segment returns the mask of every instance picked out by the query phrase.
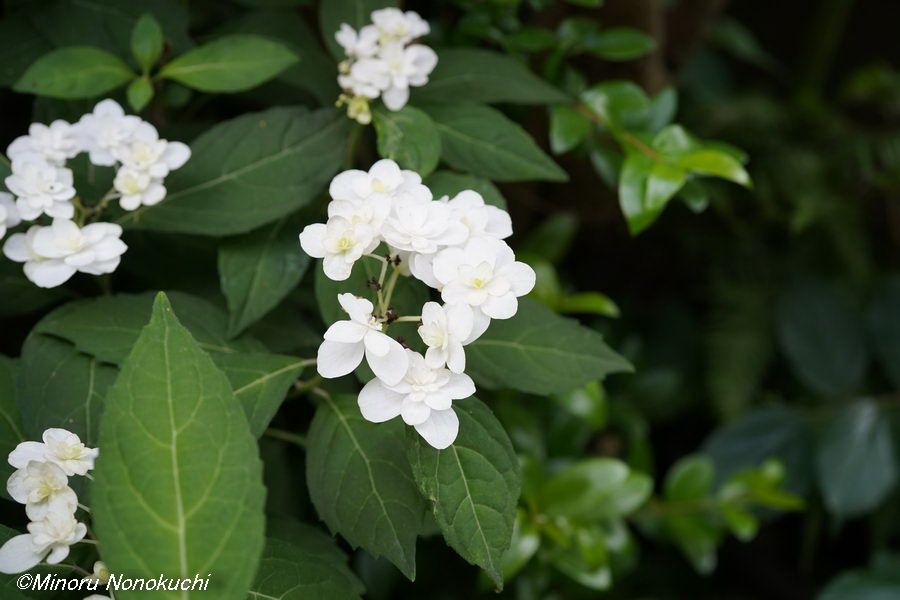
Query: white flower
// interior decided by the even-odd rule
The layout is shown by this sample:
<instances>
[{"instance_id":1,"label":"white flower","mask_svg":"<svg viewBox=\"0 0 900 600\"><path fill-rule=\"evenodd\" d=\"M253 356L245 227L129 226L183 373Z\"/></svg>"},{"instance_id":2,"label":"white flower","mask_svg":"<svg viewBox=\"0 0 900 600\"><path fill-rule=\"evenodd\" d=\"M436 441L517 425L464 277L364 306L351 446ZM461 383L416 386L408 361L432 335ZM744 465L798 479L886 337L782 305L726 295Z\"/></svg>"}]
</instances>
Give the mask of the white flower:
<instances>
[{"instance_id":1,"label":"white flower","mask_svg":"<svg viewBox=\"0 0 900 600\"><path fill-rule=\"evenodd\" d=\"M386 242L396 248L421 254L433 254L442 247L451 246L464 242L468 236L468 230L458 221L451 218L451 211L448 205L440 202L424 201L417 199L405 199L395 203L393 210L386 220L381 231Z\"/></svg>"},{"instance_id":2,"label":"white flower","mask_svg":"<svg viewBox=\"0 0 900 600\"><path fill-rule=\"evenodd\" d=\"M5 192L0 192L0 238L4 237L8 229L16 226L22 221L12 195Z\"/></svg>"},{"instance_id":3,"label":"white flower","mask_svg":"<svg viewBox=\"0 0 900 600\"><path fill-rule=\"evenodd\" d=\"M362 255L376 249L378 242L374 230L367 224L360 222L354 224L342 217L333 217L325 224L316 223L306 226L299 236L301 247L310 257L323 259L323 269L327 277L336 281L343 281L349 277L353 265Z\"/></svg>"},{"instance_id":4,"label":"white flower","mask_svg":"<svg viewBox=\"0 0 900 600\"><path fill-rule=\"evenodd\" d=\"M450 206L452 218L460 222L468 229L469 237L489 237L497 239L504 239L512 235L512 225L510 216L506 211L494 206L486 204L483 198L479 193L472 190L464 190L451 199L444 198L440 201Z\"/></svg>"},{"instance_id":5,"label":"white flower","mask_svg":"<svg viewBox=\"0 0 900 600\"><path fill-rule=\"evenodd\" d=\"M96 561L93 566L92 573L84 578L86 580L97 581L104 584L109 580L110 572L105 563L101 561Z\"/></svg>"},{"instance_id":6,"label":"white flower","mask_svg":"<svg viewBox=\"0 0 900 600\"><path fill-rule=\"evenodd\" d=\"M62 166L66 160L75 156L81 151L81 145L76 135L75 129L68 122L61 120L55 120L49 126L38 123L30 124L28 135L19 137L11 143L7 150L7 155L10 160L31 155L37 155L53 165Z\"/></svg>"},{"instance_id":7,"label":"white flower","mask_svg":"<svg viewBox=\"0 0 900 600\"><path fill-rule=\"evenodd\" d=\"M166 196L166 190L161 179L151 177L147 172L124 166L117 171L114 181L114 187L121 195L119 203L124 210L134 210L142 205L151 206L160 203Z\"/></svg>"},{"instance_id":8,"label":"white flower","mask_svg":"<svg viewBox=\"0 0 900 600\"><path fill-rule=\"evenodd\" d=\"M404 12L398 8L389 7L373 11L371 15L372 20L382 39L382 43L388 43L396 40L406 44L414 39L428 34L430 30L428 23L421 18L419 14L413 11Z\"/></svg>"},{"instance_id":9,"label":"white flower","mask_svg":"<svg viewBox=\"0 0 900 600\"><path fill-rule=\"evenodd\" d=\"M144 172L153 178L162 178L168 175L170 171L177 169L184 165L190 157L191 152L188 146L180 142L170 142L159 138L157 130L150 124L142 121L134 127L129 139L111 150L112 155L125 166L140 171Z\"/></svg>"},{"instance_id":10,"label":"white flower","mask_svg":"<svg viewBox=\"0 0 900 600\"><path fill-rule=\"evenodd\" d=\"M474 319L472 310L468 305L462 304L450 306L442 306L435 302L427 302L422 309L422 325L418 328L418 332L423 341L428 347L425 356L426 364L431 368L440 368L446 365L449 370L455 373L462 373L465 368L465 355L463 347L472 332Z\"/></svg>"},{"instance_id":11,"label":"white flower","mask_svg":"<svg viewBox=\"0 0 900 600\"><path fill-rule=\"evenodd\" d=\"M437 64L438 60L436 53L430 48L424 45L416 44L404 48L402 44L396 43L383 47L379 57L382 62L386 65L389 84L383 87L382 99L386 107L394 112L403 108L409 99L409 87L416 87L425 85L428 81L428 77Z\"/></svg>"},{"instance_id":12,"label":"white flower","mask_svg":"<svg viewBox=\"0 0 900 600\"><path fill-rule=\"evenodd\" d=\"M340 27L339 31L335 34L335 38L339 45L343 48L346 55L351 58L364 57L369 57L375 54L378 48L379 37L380 31L373 25L369 25L362 27L358 33L354 28L344 22Z\"/></svg>"},{"instance_id":13,"label":"white flower","mask_svg":"<svg viewBox=\"0 0 900 600\"><path fill-rule=\"evenodd\" d=\"M431 200L431 191L421 183L421 177L412 171L401 170L397 163L389 159L383 159L376 162L368 171L350 170L338 174L332 181L329 187L329 193L333 200L328 207L328 217L342 217L353 223L363 222L372 227L376 233L380 230L384 221L397 199L411 198L423 200Z\"/></svg>"},{"instance_id":14,"label":"white flower","mask_svg":"<svg viewBox=\"0 0 900 600\"><path fill-rule=\"evenodd\" d=\"M391 82L388 62L378 57L367 57L356 61L349 67L348 72L338 75L338 83L342 89L351 91L353 95L373 99L378 98L383 90L387 89Z\"/></svg>"},{"instance_id":15,"label":"white flower","mask_svg":"<svg viewBox=\"0 0 900 600\"><path fill-rule=\"evenodd\" d=\"M395 384L389 384L379 379L373 380L366 384L359 394L358 403L363 417L371 422L380 423L400 415L405 423L415 427L418 433L432 446L438 449L447 448L456 439L459 425L458 419L452 408L452 401L469 397L475 393L474 383L468 375L452 373L444 368L431 368L420 354L407 350L409 366L401 381Z\"/></svg>"},{"instance_id":16,"label":"white flower","mask_svg":"<svg viewBox=\"0 0 900 600\"><path fill-rule=\"evenodd\" d=\"M73 175L71 170L53 165L31 154L27 154L12 160L12 174L5 179L6 186L17 198L17 206L21 219L32 220L44 213L51 217L70 218L74 215L74 207L70 201L76 194L73 184Z\"/></svg>"},{"instance_id":17,"label":"white flower","mask_svg":"<svg viewBox=\"0 0 900 600\"><path fill-rule=\"evenodd\" d=\"M42 437L44 443L28 441L20 443L9 455L8 460L9 464L18 469L25 468L30 461L50 462L60 467L67 476L78 475L84 475L93 468L99 450L85 447L77 435L61 428L50 428L45 430Z\"/></svg>"},{"instance_id":18,"label":"white flower","mask_svg":"<svg viewBox=\"0 0 900 600\"><path fill-rule=\"evenodd\" d=\"M119 239L123 229L118 225L107 223L93 223L80 229L74 222L66 219L55 219L49 227L33 227L25 234L13 234L4 245L4 254L13 261L25 263L24 271L27 278L40 287L55 287L64 283L77 272L97 275L114 272L128 247Z\"/></svg>"},{"instance_id":19,"label":"white flower","mask_svg":"<svg viewBox=\"0 0 900 600\"><path fill-rule=\"evenodd\" d=\"M11 574L27 571L44 560L50 564L57 564L69 555L69 546L83 539L87 531L86 526L75 519L74 515L62 512L50 511L43 520L29 523L27 527L29 533L16 536L7 541L0 549L0 573Z\"/></svg>"},{"instance_id":20,"label":"white flower","mask_svg":"<svg viewBox=\"0 0 900 600\"><path fill-rule=\"evenodd\" d=\"M9 478L7 484L7 490L11 498L21 504L26 504L26 514L30 520L37 521L44 519L49 511L54 510L65 512L70 514L75 512L77 505L77 498L74 492L68 485L68 478L62 468L52 462L40 462L32 459L26 466L15 471Z\"/></svg>"},{"instance_id":21,"label":"white flower","mask_svg":"<svg viewBox=\"0 0 900 600\"><path fill-rule=\"evenodd\" d=\"M319 374L326 378L336 378L352 372L361 362L364 354L371 369L378 378L390 384L396 384L402 379L407 370L407 354L399 343L382 332L383 326L372 315L374 308L369 300L358 298L349 293L338 294L338 300L343 309L349 314L350 320L338 321L331 325L324 335L324 340L318 349L317 366Z\"/></svg>"},{"instance_id":22,"label":"white flower","mask_svg":"<svg viewBox=\"0 0 900 600\"><path fill-rule=\"evenodd\" d=\"M515 260L515 255L509 246L501 241L488 238L475 238L469 240L464 247L447 248L436 254L433 263L433 275L442 286L441 295L446 304L466 304L477 308L490 318L505 319L512 317L518 309L517 297L528 294L535 285L536 274L531 267Z\"/></svg>"},{"instance_id":23,"label":"white flower","mask_svg":"<svg viewBox=\"0 0 900 600\"><path fill-rule=\"evenodd\" d=\"M115 153L130 140L133 131L141 121L139 117L131 115L127 115L119 104L113 100L107 99L98 103L94 108L92 113L84 114L76 126L76 130L85 150L89 152L90 163L100 166L113 166L116 162Z\"/></svg>"}]
</instances>

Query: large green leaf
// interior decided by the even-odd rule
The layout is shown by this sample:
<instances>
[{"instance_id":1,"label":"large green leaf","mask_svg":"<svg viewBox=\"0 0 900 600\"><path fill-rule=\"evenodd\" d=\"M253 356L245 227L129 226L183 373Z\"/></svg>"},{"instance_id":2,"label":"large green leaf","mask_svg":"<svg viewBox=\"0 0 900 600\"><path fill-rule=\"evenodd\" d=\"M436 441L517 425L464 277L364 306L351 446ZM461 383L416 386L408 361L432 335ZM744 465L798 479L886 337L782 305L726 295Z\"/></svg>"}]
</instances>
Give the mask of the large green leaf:
<instances>
[{"instance_id":1,"label":"large green leaf","mask_svg":"<svg viewBox=\"0 0 900 600\"><path fill-rule=\"evenodd\" d=\"M52 51L44 55L32 64L15 84L14 89L19 92L62 99L94 98L123 85L135 76L128 65L118 57L104 50L91 47L72 47Z\"/></svg>"},{"instance_id":2,"label":"large green leaf","mask_svg":"<svg viewBox=\"0 0 900 600\"><path fill-rule=\"evenodd\" d=\"M142 207L119 218L122 225L149 229L217 236L244 233L293 212L309 203L324 187L341 165L350 121L334 109L324 109L311 112L301 108L275 108L264 112L248 114L220 124L203 134L191 145L192 159L182 168L171 174L165 182L170 193L162 204L151 207Z\"/></svg>"},{"instance_id":3,"label":"large green leaf","mask_svg":"<svg viewBox=\"0 0 900 600\"><path fill-rule=\"evenodd\" d=\"M267 540L260 562L255 581L249 592L249 599L307 600L313 598L341 600L359 599L363 589L361 584L346 566L339 550L328 539L320 540L325 535L307 526L308 533L302 538L295 538L290 541L271 537ZM318 545L328 542L335 552L322 552Z\"/></svg>"},{"instance_id":4,"label":"large green leaf","mask_svg":"<svg viewBox=\"0 0 900 600\"><path fill-rule=\"evenodd\" d=\"M321 35L333 57L340 61L346 58L343 50L334 38L342 23L347 23L357 31L367 24L371 24L371 13L375 10L386 7L398 5L395 0L328 0L319 4L319 24Z\"/></svg>"},{"instance_id":5,"label":"large green leaf","mask_svg":"<svg viewBox=\"0 0 900 600\"><path fill-rule=\"evenodd\" d=\"M844 572L826 585L815 600L896 600L900 595L900 572L898 568L900 561L896 556L887 555L876 557L873 565L865 570L860 569Z\"/></svg>"},{"instance_id":6,"label":"large green leaf","mask_svg":"<svg viewBox=\"0 0 900 600\"><path fill-rule=\"evenodd\" d=\"M243 413L226 377L179 322L164 294L158 295L149 324L145 327L108 395L101 427L100 446L103 450L97 462L91 492L94 526L104 550L104 559L111 571L138 577L164 576L190 578L197 574L213 573L210 588L220 600L243 600L254 577L264 542L264 488L262 484L262 465ZM180 592L179 598L206 597L205 592ZM175 597L165 592L141 592L148 597Z\"/></svg>"},{"instance_id":7,"label":"large green leaf","mask_svg":"<svg viewBox=\"0 0 900 600\"><path fill-rule=\"evenodd\" d=\"M451 167L499 181L545 180L550 181L567 181L567 174L538 147L534 140L517 124L495 109L486 106L460 104L456 105L431 105L423 107L434 120L440 133L442 145L442 157Z\"/></svg>"},{"instance_id":8,"label":"large green leaf","mask_svg":"<svg viewBox=\"0 0 900 600\"><path fill-rule=\"evenodd\" d=\"M528 299L521 299L517 316L507 320L493 320L487 331L477 340L466 347L467 370L476 380L479 385L492 389L511 388L535 394L545 394L565 392L612 373L629 371L633 368L626 360L608 347L600 334L571 320L557 315L538 302Z\"/></svg>"},{"instance_id":9,"label":"large green leaf","mask_svg":"<svg viewBox=\"0 0 900 600\"><path fill-rule=\"evenodd\" d=\"M469 562L485 569L500 590L503 586L502 557L510 544L521 485L519 462L511 443L502 426L487 406L474 397L454 402L453 407L460 421L458 438L445 450L435 450L410 429L409 459L416 481L425 497L431 502L435 519L448 544Z\"/></svg>"},{"instance_id":10,"label":"large green leaf","mask_svg":"<svg viewBox=\"0 0 900 600\"><path fill-rule=\"evenodd\" d=\"M16 361L0 354L0 456L6 456L21 442L26 440L20 414L20 410L16 400L16 383L18 367ZM0 480L5 481L13 471L12 467L5 461L0 468Z\"/></svg>"},{"instance_id":11,"label":"large green leaf","mask_svg":"<svg viewBox=\"0 0 900 600\"><path fill-rule=\"evenodd\" d=\"M862 320L857 312L834 287L820 281L803 281L792 285L782 294L777 307L777 333L780 344L797 378L810 390L828 397L842 396L856 391L862 383L868 360Z\"/></svg>"},{"instance_id":12,"label":"large green leaf","mask_svg":"<svg viewBox=\"0 0 900 600\"><path fill-rule=\"evenodd\" d=\"M487 50L472 48L449 48L438 50L439 62L425 86L413 90L411 97L414 104L432 103L437 104L480 103L543 104L564 103L570 100L565 94L534 74L522 63L509 56Z\"/></svg>"},{"instance_id":13,"label":"large green leaf","mask_svg":"<svg viewBox=\"0 0 900 600\"><path fill-rule=\"evenodd\" d=\"M862 400L841 409L829 417L822 430L817 452L817 473L826 507L834 514L844 517L856 516L872 510L888 497L897 483L898 469L894 453L890 423L874 401Z\"/></svg>"},{"instance_id":14,"label":"large green leaf","mask_svg":"<svg viewBox=\"0 0 900 600\"><path fill-rule=\"evenodd\" d=\"M297 237L300 228L298 219L285 218L244 236L228 239L219 247L218 268L222 291L228 301L229 315L228 332L230 336L237 335L278 305L291 290L297 286L310 263L310 257L300 250Z\"/></svg>"},{"instance_id":15,"label":"large green leaf","mask_svg":"<svg viewBox=\"0 0 900 600\"><path fill-rule=\"evenodd\" d=\"M374 112L374 124L377 136L377 144L379 155L383 158L393 159L403 168L413 170L424 177L431 173L437 165L441 154L441 144L438 132L431 118L425 113L411 106L407 106L399 111L391 111L379 105Z\"/></svg>"},{"instance_id":16,"label":"large green leaf","mask_svg":"<svg viewBox=\"0 0 900 600\"><path fill-rule=\"evenodd\" d=\"M307 436L306 474L310 497L319 515L332 531L340 534L354 547L361 546L373 556L384 556L393 563L412 581L416 576L415 551L416 538L421 530L426 506L416 487L405 455L404 426L399 419L379 424L370 423L362 419L354 396L341 396L333 398L326 397L318 407Z\"/></svg>"},{"instance_id":17,"label":"large green leaf","mask_svg":"<svg viewBox=\"0 0 900 600\"><path fill-rule=\"evenodd\" d=\"M283 44L263 36L243 34L225 36L193 49L169 62L160 71L159 76L173 80L195 89L208 92L235 92L250 89L274 77L299 59L297 55Z\"/></svg>"},{"instance_id":18,"label":"large green leaf","mask_svg":"<svg viewBox=\"0 0 900 600\"><path fill-rule=\"evenodd\" d=\"M79 352L75 346L57 338L34 331L26 339L21 354L18 401L23 423L28 439L40 439L42 432L49 427L61 427L76 433L89 445L96 445L106 391L116 378L117 370L113 367L103 363L93 356Z\"/></svg>"}]
</instances>

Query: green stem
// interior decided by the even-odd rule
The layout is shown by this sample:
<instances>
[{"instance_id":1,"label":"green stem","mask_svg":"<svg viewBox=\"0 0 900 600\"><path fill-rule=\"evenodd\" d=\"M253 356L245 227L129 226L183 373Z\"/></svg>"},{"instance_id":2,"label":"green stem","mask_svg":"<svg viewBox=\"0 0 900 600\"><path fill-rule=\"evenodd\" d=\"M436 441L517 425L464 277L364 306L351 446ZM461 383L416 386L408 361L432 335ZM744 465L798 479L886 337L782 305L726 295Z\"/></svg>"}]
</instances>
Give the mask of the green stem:
<instances>
[{"instance_id":1,"label":"green stem","mask_svg":"<svg viewBox=\"0 0 900 600\"><path fill-rule=\"evenodd\" d=\"M415 316L402 316L397 318L394 322L419 322L422 318L420 314Z\"/></svg>"},{"instance_id":2,"label":"green stem","mask_svg":"<svg viewBox=\"0 0 900 600\"><path fill-rule=\"evenodd\" d=\"M391 307L390 305L395 287L400 275L400 270L396 267L392 272L388 282L383 306L381 312L382 316L384 315L386 310Z\"/></svg>"},{"instance_id":3,"label":"green stem","mask_svg":"<svg viewBox=\"0 0 900 600\"><path fill-rule=\"evenodd\" d=\"M628 131L620 131L615 137L624 145L628 145L647 156L656 162L664 162L666 159L655 150ZM581 102L575 102L573 108L594 123L608 128L606 121L589 106Z\"/></svg>"},{"instance_id":4,"label":"green stem","mask_svg":"<svg viewBox=\"0 0 900 600\"><path fill-rule=\"evenodd\" d=\"M306 440L305 436L281 429L273 428L268 428L265 432L266 436L296 445L302 448L306 448Z\"/></svg>"}]
</instances>

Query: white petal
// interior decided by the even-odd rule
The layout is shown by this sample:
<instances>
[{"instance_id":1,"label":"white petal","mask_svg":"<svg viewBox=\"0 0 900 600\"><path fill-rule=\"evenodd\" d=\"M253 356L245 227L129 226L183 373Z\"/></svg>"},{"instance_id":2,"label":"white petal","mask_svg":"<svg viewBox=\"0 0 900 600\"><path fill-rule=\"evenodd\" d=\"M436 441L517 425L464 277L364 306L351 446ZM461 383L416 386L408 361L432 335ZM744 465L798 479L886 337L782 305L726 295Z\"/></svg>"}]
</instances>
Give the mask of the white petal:
<instances>
[{"instance_id":1,"label":"white petal","mask_svg":"<svg viewBox=\"0 0 900 600\"><path fill-rule=\"evenodd\" d=\"M488 328L491 320L488 316L484 314L480 308L473 308L473 327L469 336L463 341L463 345L467 345L478 339Z\"/></svg>"},{"instance_id":2,"label":"white petal","mask_svg":"<svg viewBox=\"0 0 900 600\"><path fill-rule=\"evenodd\" d=\"M453 400L460 400L474 395L476 390L473 380L468 375L464 374L453 373L448 383L443 386L440 390L447 393Z\"/></svg>"},{"instance_id":3,"label":"white petal","mask_svg":"<svg viewBox=\"0 0 900 600\"><path fill-rule=\"evenodd\" d=\"M45 444L39 442L27 441L18 444L16 448L8 455L8 463L18 470L26 467L29 461L47 462L46 456L47 448Z\"/></svg>"},{"instance_id":4,"label":"white petal","mask_svg":"<svg viewBox=\"0 0 900 600\"><path fill-rule=\"evenodd\" d=\"M322 377L329 378L336 378L350 373L361 363L364 352L364 347L362 343L349 344L325 340L319 347L317 357L317 370Z\"/></svg>"},{"instance_id":5,"label":"white petal","mask_svg":"<svg viewBox=\"0 0 900 600\"><path fill-rule=\"evenodd\" d=\"M492 297L488 298L481 306L484 314L492 318L499 319L506 319L510 318L516 314L518 307L518 302L516 296L511 292L502 296Z\"/></svg>"},{"instance_id":6,"label":"white petal","mask_svg":"<svg viewBox=\"0 0 900 600\"><path fill-rule=\"evenodd\" d=\"M470 306L463 304L458 304L445 307L449 333L458 340L463 340L469 337L472 331L474 323L474 315L473 310Z\"/></svg>"},{"instance_id":7,"label":"white petal","mask_svg":"<svg viewBox=\"0 0 900 600\"><path fill-rule=\"evenodd\" d=\"M40 288L52 288L63 284L75 274L76 269L60 260L47 260L43 261L29 262L25 264L24 271L27 278Z\"/></svg>"},{"instance_id":8,"label":"white petal","mask_svg":"<svg viewBox=\"0 0 900 600\"><path fill-rule=\"evenodd\" d=\"M45 560L49 564L58 564L68 556L70 550L68 545L59 544L53 546L51 551Z\"/></svg>"},{"instance_id":9,"label":"white petal","mask_svg":"<svg viewBox=\"0 0 900 600\"><path fill-rule=\"evenodd\" d=\"M185 144L176 141L174 142L168 142L168 143L164 152L164 158L169 169L174 170L179 168L185 164L191 155L190 148Z\"/></svg>"},{"instance_id":10,"label":"white petal","mask_svg":"<svg viewBox=\"0 0 900 600\"><path fill-rule=\"evenodd\" d=\"M319 223L315 223L306 226L299 236L301 247L308 255L314 258L323 258L325 254L324 240L327 232L325 224Z\"/></svg>"},{"instance_id":11,"label":"white petal","mask_svg":"<svg viewBox=\"0 0 900 600\"><path fill-rule=\"evenodd\" d=\"M457 342L448 345L446 364L449 370L454 373L464 373L466 363L465 352L461 343Z\"/></svg>"},{"instance_id":12,"label":"white petal","mask_svg":"<svg viewBox=\"0 0 900 600\"><path fill-rule=\"evenodd\" d=\"M28 243L26 234L22 233L17 233L10 236L3 245L3 252L6 257L15 262L21 263L28 261L31 257L30 245Z\"/></svg>"},{"instance_id":13,"label":"white petal","mask_svg":"<svg viewBox=\"0 0 900 600\"><path fill-rule=\"evenodd\" d=\"M345 320L343 321L338 321L332 324L323 336L325 340L344 343L357 343L362 341L369 329L363 325L352 321Z\"/></svg>"},{"instance_id":14,"label":"white petal","mask_svg":"<svg viewBox=\"0 0 900 600\"><path fill-rule=\"evenodd\" d=\"M384 356L377 356L372 354L366 349L366 358L371 369L376 376L388 385L394 385L398 383L402 380L408 369L409 365L409 359L405 349L395 340L388 338L390 342L389 345L389 350Z\"/></svg>"},{"instance_id":15,"label":"white petal","mask_svg":"<svg viewBox=\"0 0 900 600\"><path fill-rule=\"evenodd\" d=\"M18 469L8 478L7 485L7 491L13 500L21 504L26 504L28 499L28 490L25 484L25 480L27 476L25 469Z\"/></svg>"},{"instance_id":16,"label":"white petal","mask_svg":"<svg viewBox=\"0 0 900 600\"><path fill-rule=\"evenodd\" d=\"M350 276L352 269L352 264L348 263L343 256L326 255L323 260L323 270L327 277L334 281L344 281Z\"/></svg>"},{"instance_id":17,"label":"white petal","mask_svg":"<svg viewBox=\"0 0 900 600\"><path fill-rule=\"evenodd\" d=\"M370 422L379 423L392 419L399 415L403 401L403 395L387 388L381 380L373 379L364 386L358 397L358 403L362 416Z\"/></svg>"},{"instance_id":18,"label":"white petal","mask_svg":"<svg viewBox=\"0 0 900 600\"><path fill-rule=\"evenodd\" d=\"M517 296L523 296L531 292L535 285L536 281L536 274L532 267L522 262L515 262L504 267L499 270L498 276L508 280L512 291Z\"/></svg>"},{"instance_id":19,"label":"white petal","mask_svg":"<svg viewBox=\"0 0 900 600\"><path fill-rule=\"evenodd\" d=\"M433 263L433 272L435 279L445 285L458 277L458 268L465 258L463 250L459 248L448 248L438 253L435 257Z\"/></svg>"},{"instance_id":20,"label":"white petal","mask_svg":"<svg viewBox=\"0 0 900 600\"><path fill-rule=\"evenodd\" d=\"M432 411L424 402L408 400L403 401L401 409L401 415L404 422L408 425L420 425L428 420Z\"/></svg>"},{"instance_id":21,"label":"white petal","mask_svg":"<svg viewBox=\"0 0 900 600\"><path fill-rule=\"evenodd\" d=\"M432 411L428 420L421 424L415 426L416 431L433 447L440 450L449 447L457 437L459 426L459 422L455 412L451 409L444 411Z\"/></svg>"},{"instance_id":22,"label":"white petal","mask_svg":"<svg viewBox=\"0 0 900 600\"><path fill-rule=\"evenodd\" d=\"M390 344L393 339L383 333L369 329L368 328L364 340L367 356L384 357L391 349Z\"/></svg>"},{"instance_id":23,"label":"white petal","mask_svg":"<svg viewBox=\"0 0 900 600\"><path fill-rule=\"evenodd\" d=\"M22 534L9 539L0 549L0 573L9 574L21 573L29 570L41 562L46 550L35 548L30 534Z\"/></svg>"},{"instance_id":24,"label":"white petal","mask_svg":"<svg viewBox=\"0 0 900 600\"><path fill-rule=\"evenodd\" d=\"M393 86L382 93L382 100L387 108L392 111L398 111L404 107L408 101L409 97L409 88L405 86Z\"/></svg>"},{"instance_id":25,"label":"white petal","mask_svg":"<svg viewBox=\"0 0 900 600\"><path fill-rule=\"evenodd\" d=\"M447 354L443 348L437 347L430 347L426 350L425 357L426 365L430 368L435 369L442 368L445 364L447 360Z\"/></svg>"}]
</instances>

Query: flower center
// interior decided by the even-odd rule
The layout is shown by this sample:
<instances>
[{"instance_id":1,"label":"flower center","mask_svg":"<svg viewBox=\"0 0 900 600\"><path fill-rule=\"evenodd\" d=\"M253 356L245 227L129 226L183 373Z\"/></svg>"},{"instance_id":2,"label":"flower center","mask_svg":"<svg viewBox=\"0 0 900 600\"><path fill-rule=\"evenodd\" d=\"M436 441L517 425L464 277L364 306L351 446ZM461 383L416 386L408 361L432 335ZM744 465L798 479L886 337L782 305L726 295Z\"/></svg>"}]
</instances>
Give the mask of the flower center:
<instances>
[{"instance_id":1,"label":"flower center","mask_svg":"<svg viewBox=\"0 0 900 600\"><path fill-rule=\"evenodd\" d=\"M387 191L387 185L379 179L374 179L371 184L372 190L378 193L382 193Z\"/></svg>"}]
</instances>

